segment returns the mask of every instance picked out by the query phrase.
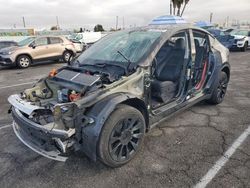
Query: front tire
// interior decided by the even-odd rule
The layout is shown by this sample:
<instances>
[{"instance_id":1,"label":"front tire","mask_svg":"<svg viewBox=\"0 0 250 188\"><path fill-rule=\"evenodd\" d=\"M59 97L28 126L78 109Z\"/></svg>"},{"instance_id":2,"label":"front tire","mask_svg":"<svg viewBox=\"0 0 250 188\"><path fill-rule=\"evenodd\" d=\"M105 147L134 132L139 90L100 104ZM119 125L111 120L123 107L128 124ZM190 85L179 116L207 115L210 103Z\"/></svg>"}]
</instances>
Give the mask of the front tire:
<instances>
[{"instance_id":1,"label":"front tire","mask_svg":"<svg viewBox=\"0 0 250 188\"><path fill-rule=\"evenodd\" d=\"M244 45L241 49L241 51L244 52L246 51L248 47L248 43L246 41Z\"/></svg>"},{"instance_id":2,"label":"front tire","mask_svg":"<svg viewBox=\"0 0 250 188\"><path fill-rule=\"evenodd\" d=\"M18 67L21 68L28 68L30 66L31 62L31 58L29 56L25 55L22 55L18 56L18 57L16 61Z\"/></svg>"},{"instance_id":3,"label":"front tire","mask_svg":"<svg viewBox=\"0 0 250 188\"><path fill-rule=\"evenodd\" d=\"M215 104L216 105L221 103L224 99L226 93L229 80L229 79L226 73L225 72L221 72L220 76L219 81L217 84L217 86L214 90L211 97L207 102L211 104Z\"/></svg>"},{"instance_id":4,"label":"front tire","mask_svg":"<svg viewBox=\"0 0 250 188\"><path fill-rule=\"evenodd\" d=\"M137 154L140 149L143 142L145 131L145 120L141 112L134 108L130 106L126 105L119 105L111 114L105 123L100 137L98 147L98 151L99 157L102 162L108 166L113 167L118 167L123 165L129 162Z\"/></svg>"}]
</instances>

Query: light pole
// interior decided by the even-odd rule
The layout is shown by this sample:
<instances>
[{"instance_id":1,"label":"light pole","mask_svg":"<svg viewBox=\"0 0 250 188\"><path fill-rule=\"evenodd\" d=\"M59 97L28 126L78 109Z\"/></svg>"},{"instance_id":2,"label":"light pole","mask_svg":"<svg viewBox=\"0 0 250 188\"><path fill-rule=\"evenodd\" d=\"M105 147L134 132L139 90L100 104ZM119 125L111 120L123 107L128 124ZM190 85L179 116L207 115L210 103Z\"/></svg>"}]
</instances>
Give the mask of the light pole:
<instances>
[{"instance_id":1,"label":"light pole","mask_svg":"<svg viewBox=\"0 0 250 188\"><path fill-rule=\"evenodd\" d=\"M22 17L23 21L23 26L25 29L26 25L24 16Z\"/></svg>"},{"instance_id":2,"label":"light pole","mask_svg":"<svg viewBox=\"0 0 250 188\"><path fill-rule=\"evenodd\" d=\"M118 16L116 16L116 32L118 28Z\"/></svg>"},{"instance_id":3,"label":"light pole","mask_svg":"<svg viewBox=\"0 0 250 188\"><path fill-rule=\"evenodd\" d=\"M210 13L210 23L212 23L213 15L213 13Z\"/></svg>"},{"instance_id":4,"label":"light pole","mask_svg":"<svg viewBox=\"0 0 250 188\"><path fill-rule=\"evenodd\" d=\"M56 26L58 31L59 29L59 25L58 16L56 16L56 21L57 25Z\"/></svg>"}]
</instances>

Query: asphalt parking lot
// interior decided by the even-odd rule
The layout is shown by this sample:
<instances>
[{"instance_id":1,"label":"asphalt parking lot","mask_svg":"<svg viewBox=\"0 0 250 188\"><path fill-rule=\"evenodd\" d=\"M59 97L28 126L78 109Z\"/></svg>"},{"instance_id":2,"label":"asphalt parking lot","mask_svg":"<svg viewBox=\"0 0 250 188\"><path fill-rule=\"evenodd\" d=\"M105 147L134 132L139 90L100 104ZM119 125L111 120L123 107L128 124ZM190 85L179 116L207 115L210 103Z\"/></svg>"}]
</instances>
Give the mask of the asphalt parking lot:
<instances>
[{"instance_id":1,"label":"asphalt parking lot","mask_svg":"<svg viewBox=\"0 0 250 188\"><path fill-rule=\"evenodd\" d=\"M7 97L12 94L17 93L30 86L37 80L43 76L47 75L52 68L57 68L63 65L62 63L45 63L33 66L28 69L24 70L12 68L0 68L0 182L0 187L23 187L27 188L32 187L109 187L184 187L193 187L198 184L201 180L207 182L207 187L250 187L250 129L246 130L250 125L250 50L247 52L232 52L230 56L230 61L232 69L230 83L225 101L221 104L217 106L212 106L205 103L201 103L181 113L162 123L151 131L146 137L142 151L128 164L120 168L114 169L109 168L98 162L94 163L81 154L76 154L64 163L51 160L38 155L22 144L13 133L11 126L11 116L7 114L9 107L7 101ZM246 139L238 139L242 135Z\"/></svg>"}]
</instances>

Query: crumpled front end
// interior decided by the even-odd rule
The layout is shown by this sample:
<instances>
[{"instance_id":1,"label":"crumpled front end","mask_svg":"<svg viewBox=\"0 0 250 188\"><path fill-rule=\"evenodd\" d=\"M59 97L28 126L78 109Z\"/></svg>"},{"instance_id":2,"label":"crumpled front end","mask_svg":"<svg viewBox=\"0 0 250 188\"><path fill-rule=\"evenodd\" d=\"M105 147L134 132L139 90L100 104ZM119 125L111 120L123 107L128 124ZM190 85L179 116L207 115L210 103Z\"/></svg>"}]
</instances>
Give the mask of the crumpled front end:
<instances>
[{"instance_id":1,"label":"crumpled front end","mask_svg":"<svg viewBox=\"0 0 250 188\"><path fill-rule=\"evenodd\" d=\"M76 141L74 137L75 133L75 128L60 127L60 125L56 124L54 120L54 116L50 113L48 109L41 108L37 106L31 104L21 99L19 95L11 95L8 99L12 106L13 126L14 131L17 137L27 146L34 151L48 158L60 161L64 161L67 159L67 155L72 151L74 143Z\"/></svg>"},{"instance_id":2,"label":"crumpled front end","mask_svg":"<svg viewBox=\"0 0 250 188\"><path fill-rule=\"evenodd\" d=\"M11 95L8 100L12 107L13 124L13 128L17 136L23 143L36 152L46 157L60 161L65 161L68 155L73 151L81 150L89 156L92 156L86 151L86 147L90 148L95 153L96 143L91 143L93 140L96 142L96 138L99 134L105 117L100 118L98 114L91 115L91 110L95 104L114 94L118 95L130 91L130 94L142 99L143 91L143 75L144 73L142 69L127 77L120 77L115 81L110 81L114 79L107 79L107 74L101 75L98 73L93 74L90 72L66 67L51 73L49 77L42 79L31 88L25 90L21 94ZM90 127L92 132L84 136L83 132ZM91 142L91 136L95 137ZM100 119L101 123L98 123Z\"/></svg>"}]
</instances>

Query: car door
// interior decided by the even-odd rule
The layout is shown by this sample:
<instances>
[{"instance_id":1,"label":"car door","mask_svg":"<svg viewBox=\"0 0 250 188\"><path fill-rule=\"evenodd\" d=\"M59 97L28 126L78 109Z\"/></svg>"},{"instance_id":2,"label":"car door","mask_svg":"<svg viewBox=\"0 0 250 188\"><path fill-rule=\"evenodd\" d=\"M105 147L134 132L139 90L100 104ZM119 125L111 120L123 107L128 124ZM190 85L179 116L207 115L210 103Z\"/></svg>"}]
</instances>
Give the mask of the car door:
<instances>
[{"instance_id":1,"label":"car door","mask_svg":"<svg viewBox=\"0 0 250 188\"><path fill-rule=\"evenodd\" d=\"M63 52L65 51L65 47L63 43L63 40L59 37L49 37L49 46L50 52L52 57L58 57L62 56Z\"/></svg>"},{"instance_id":2,"label":"car door","mask_svg":"<svg viewBox=\"0 0 250 188\"><path fill-rule=\"evenodd\" d=\"M49 50L48 42L48 38L46 37L39 37L38 39L37 37L31 45L31 49L30 53L33 59L35 60L42 59L46 59L51 57L50 48Z\"/></svg>"}]
</instances>

